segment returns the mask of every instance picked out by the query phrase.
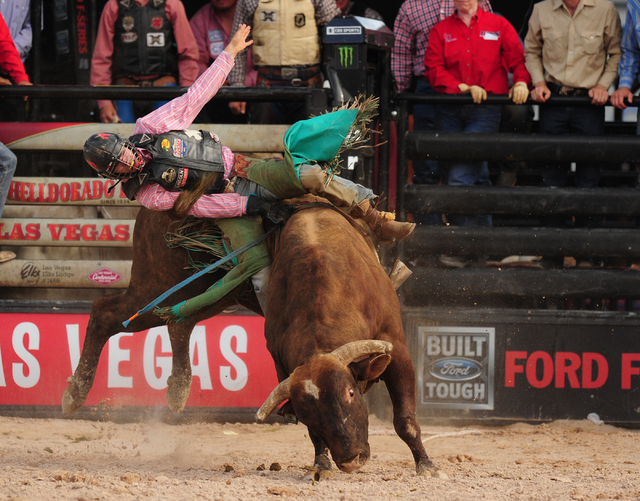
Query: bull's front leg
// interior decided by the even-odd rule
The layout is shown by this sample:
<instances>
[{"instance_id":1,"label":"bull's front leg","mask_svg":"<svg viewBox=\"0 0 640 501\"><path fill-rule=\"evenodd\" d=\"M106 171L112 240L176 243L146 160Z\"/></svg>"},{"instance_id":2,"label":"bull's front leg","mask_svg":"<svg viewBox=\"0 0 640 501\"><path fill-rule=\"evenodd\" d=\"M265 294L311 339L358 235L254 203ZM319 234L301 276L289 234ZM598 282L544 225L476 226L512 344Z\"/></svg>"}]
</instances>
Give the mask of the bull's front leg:
<instances>
[{"instance_id":1,"label":"bull's front leg","mask_svg":"<svg viewBox=\"0 0 640 501\"><path fill-rule=\"evenodd\" d=\"M415 374L408 350L405 344L396 343L393 349L391 362L381 377L386 384L393 406L393 420L396 433L409 447L413 455L416 465L416 471L418 475L440 478L447 478L445 474L438 469L428 456L421 439L421 430L416 415L415 388Z\"/></svg>"},{"instance_id":2,"label":"bull's front leg","mask_svg":"<svg viewBox=\"0 0 640 501\"><path fill-rule=\"evenodd\" d=\"M172 347L173 358L172 365L172 372L167 382L168 386L166 394L166 399L171 410L175 413L179 413L183 411L190 393L192 378L191 366L189 350L190 346L190 336L194 326L194 322L190 321L187 321L175 324L170 324L168 328Z\"/></svg>"},{"instance_id":3,"label":"bull's front leg","mask_svg":"<svg viewBox=\"0 0 640 501\"><path fill-rule=\"evenodd\" d=\"M333 476L331 461L329 457L329 450L323 439L319 437L308 428L309 436L314 446L315 456L313 468L313 471L309 473L308 477L315 481L319 481L325 479L334 477Z\"/></svg>"}]
</instances>

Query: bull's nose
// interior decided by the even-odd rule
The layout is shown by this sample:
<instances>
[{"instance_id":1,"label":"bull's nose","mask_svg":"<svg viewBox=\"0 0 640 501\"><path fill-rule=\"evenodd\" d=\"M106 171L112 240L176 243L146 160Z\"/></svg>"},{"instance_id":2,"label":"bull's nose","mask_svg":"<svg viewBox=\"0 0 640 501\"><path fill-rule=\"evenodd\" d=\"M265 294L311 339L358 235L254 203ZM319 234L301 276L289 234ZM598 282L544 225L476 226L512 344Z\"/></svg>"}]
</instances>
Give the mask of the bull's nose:
<instances>
[{"instance_id":1,"label":"bull's nose","mask_svg":"<svg viewBox=\"0 0 640 501\"><path fill-rule=\"evenodd\" d=\"M351 473L356 470L362 467L368 461L368 456L364 453L359 453L352 461L338 464L338 468L342 471L346 473Z\"/></svg>"}]
</instances>

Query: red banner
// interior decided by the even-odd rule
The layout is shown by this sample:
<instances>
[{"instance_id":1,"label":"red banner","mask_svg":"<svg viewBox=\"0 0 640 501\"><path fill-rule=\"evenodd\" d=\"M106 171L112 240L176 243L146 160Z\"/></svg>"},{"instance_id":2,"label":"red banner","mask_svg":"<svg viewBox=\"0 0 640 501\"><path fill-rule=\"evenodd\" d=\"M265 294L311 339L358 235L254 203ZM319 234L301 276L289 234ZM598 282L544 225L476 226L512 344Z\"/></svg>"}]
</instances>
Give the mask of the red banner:
<instances>
[{"instance_id":1,"label":"red banner","mask_svg":"<svg viewBox=\"0 0 640 501\"><path fill-rule=\"evenodd\" d=\"M66 381L78 363L89 315L85 314L40 314L0 313L0 405L60 405L63 392L67 385ZM193 379L191 393L186 406L219 407L259 407L277 384L274 364L267 350L263 332L264 318L256 316L216 316L197 325L192 334L190 344ZM172 357L167 327L163 326L137 333L122 333L112 337L103 350L98 368L95 382L85 405L98 405L165 406L166 380L170 374Z\"/></svg>"}]
</instances>

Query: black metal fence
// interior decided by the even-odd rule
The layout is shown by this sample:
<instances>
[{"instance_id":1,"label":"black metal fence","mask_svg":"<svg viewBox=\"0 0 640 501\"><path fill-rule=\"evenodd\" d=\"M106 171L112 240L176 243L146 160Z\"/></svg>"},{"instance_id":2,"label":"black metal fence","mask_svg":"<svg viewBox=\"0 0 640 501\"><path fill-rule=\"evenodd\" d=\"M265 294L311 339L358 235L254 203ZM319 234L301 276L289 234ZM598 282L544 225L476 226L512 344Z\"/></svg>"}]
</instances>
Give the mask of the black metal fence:
<instances>
[{"instance_id":1,"label":"black metal fence","mask_svg":"<svg viewBox=\"0 0 640 501\"><path fill-rule=\"evenodd\" d=\"M640 299L640 273L624 270L636 257L640 262L640 233L635 227L635 221L640 215L640 190L627 187L582 189L529 186L476 186L472 187L408 184L408 161L417 159L444 160L555 162L607 162L632 164L640 161L640 138L634 135L572 136L525 135L504 133L485 134L429 132L409 132L408 127L409 104L471 103L469 97L457 96L401 94L398 133L398 212L401 219L408 214L486 214L515 216L515 220L533 219L535 223L505 227L472 227L420 225L412 237L399 246L401 258L413 264L414 275L403 287L402 297L406 305L415 306L441 305L576 308L602 308L616 300L626 299L628 308L633 300ZM497 260L511 255L545 256L560 259L564 256L592 257L599 264L617 261L617 265L597 266L592 270L568 269L536 269L496 265ZM542 226L536 216L605 216L608 220L623 221L612 227L558 229ZM496 257L493 266L457 269L445 269L435 266L432 256L440 254L462 256L485 255ZM554 96L545 106L590 106L590 98ZM490 96L487 104L510 104L506 97Z\"/></svg>"}]
</instances>

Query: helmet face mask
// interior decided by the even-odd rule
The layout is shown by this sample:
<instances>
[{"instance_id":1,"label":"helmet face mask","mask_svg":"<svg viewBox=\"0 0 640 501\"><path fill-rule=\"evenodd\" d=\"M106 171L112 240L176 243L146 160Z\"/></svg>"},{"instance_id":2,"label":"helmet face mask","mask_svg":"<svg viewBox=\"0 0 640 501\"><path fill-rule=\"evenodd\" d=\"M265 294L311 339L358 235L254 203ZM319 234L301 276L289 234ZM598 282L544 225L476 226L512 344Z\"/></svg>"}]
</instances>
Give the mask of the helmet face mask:
<instances>
[{"instance_id":1,"label":"helmet face mask","mask_svg":"<svg viewBox=\"0 0 640 501\"><path fill-rule=\"evenodd\" d=\"M84 148L84 157L88 164L97 172L99 176L115 180L124 180L132 178L141 170L144 165L144 160L142 156L135 146L128 140L123 138L116 134L106 133L93 134L85 143Z\"/></svg>"}]
</instances>

